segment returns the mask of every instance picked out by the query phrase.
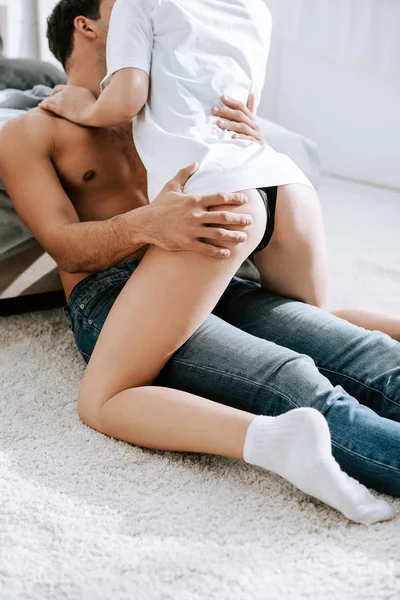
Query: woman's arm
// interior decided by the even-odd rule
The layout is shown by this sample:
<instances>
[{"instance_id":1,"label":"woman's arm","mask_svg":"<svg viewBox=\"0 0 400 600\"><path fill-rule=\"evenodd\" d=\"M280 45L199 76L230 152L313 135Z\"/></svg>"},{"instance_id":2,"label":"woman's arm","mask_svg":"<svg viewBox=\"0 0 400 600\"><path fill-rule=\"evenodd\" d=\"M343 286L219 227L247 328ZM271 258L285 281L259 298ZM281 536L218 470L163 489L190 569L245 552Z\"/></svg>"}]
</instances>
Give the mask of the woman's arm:
<instances>
[{"instance_id":1,"label":"woman's arm","mask_svg":"<svg viewBox=\"0 0 400 600\"><path fill-rule=\"evenodd\" d=\"M124 68L114 74L111 79L109 84L97 100L91 92L87 89L76 86L57 86L54 90L52 95L41 103L40 107L68 120L87 127L111 127L125 124L129 122L140 112L147 100L149 89L149 75L140 69L132 68Z\"/></svg>"}]
</instances>

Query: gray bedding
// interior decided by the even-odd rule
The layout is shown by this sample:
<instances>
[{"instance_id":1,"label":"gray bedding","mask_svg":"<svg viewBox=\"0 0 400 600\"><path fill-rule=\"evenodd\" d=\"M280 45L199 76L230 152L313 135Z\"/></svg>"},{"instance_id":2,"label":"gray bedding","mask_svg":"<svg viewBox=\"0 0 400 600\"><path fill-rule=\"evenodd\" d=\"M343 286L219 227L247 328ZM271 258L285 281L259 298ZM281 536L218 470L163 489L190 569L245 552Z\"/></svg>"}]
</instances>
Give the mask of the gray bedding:
<instances>
[{"instance_id":1,"label":"gray bedding","mask_svg":"<svg viewBox=\"0 0 400 600\"><path fill-rule=\"evenodd\" d=\"M53 88L57 85L66 83L66 75L56 67L51 64L37 60L25 59L16 58L12 59L0 56L0 90L10 89L11 88L21 90L31 90L35 85L39 84Z\"/></svg>"},{"instance_id":2,"label":"gray bedding","mask_svg":"<svg viewBox=\"0 0 400 600\"><path fill-rule=\"evenodd\" d=\"M264 119L260 119L266 139L273 148L290 156L316 186L319 182L321 170L318 152L316 144L303 136L289 131L278 125ZM34 239L15 213L12 204L0 178L0 261L14 255L27 248L34 243ZM40 102L41 97L47 94L46 88L41 87L42 96L33 91L14 93L4 92L0 93L0 101L7 102L8 108L0 108L0 129L6 121L24 112L20 108L30 108ZM15 105L20 110L15 110Z\"/></svg>"},{"instance_id":3,"label":"gray bedding","mask_svg":"<svg viewBox=\"0 0 400 600\"><path fill-rule=\"evenodd\" d=\"M40 84L33 87L32 89L23 91L11 88L0 91L0 108L18 110L25 110L37 107L40 102L51 94L52 88Z\"/></svg>"}]
</instances>

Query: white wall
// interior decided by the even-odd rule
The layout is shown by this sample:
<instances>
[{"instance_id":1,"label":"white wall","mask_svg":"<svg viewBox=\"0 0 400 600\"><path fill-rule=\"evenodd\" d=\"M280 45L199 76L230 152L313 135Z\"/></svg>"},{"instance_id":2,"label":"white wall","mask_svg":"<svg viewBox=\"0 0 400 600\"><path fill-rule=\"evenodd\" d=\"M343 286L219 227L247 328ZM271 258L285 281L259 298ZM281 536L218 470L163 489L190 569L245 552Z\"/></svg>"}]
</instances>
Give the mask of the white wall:
<instances>
[{"instance_id":1,"label":"white wall","mask_svg":"<svg viewBox=\"0 0 400 600\"><path fill-rule=\"evenodd\" d=\"M20 28L22 13L20 0L0 0L1 5L7 6L7 44L5 48L5 53L9 56L18 56L19 54L20 41L21 33Z\"/></svg>"},{"instance_id":2,"label":"white wall","mask_svg":"<svg viewBox=\"0 0 400 600\"><path fill-rule=\"evenodd\" d=\"M7 26L8 32L8 42L5 50L5 54L10 57L18 57L26 53L24 46L23 26L27 11L25 7L30 4L34 4L37 1L39 26L39 52L42 59L51 62L60 66L49 50L46 35L46 20L57 0L4 0L0 0L0 5L4 5L8 7L8 22Z\"/></svg>"},{"instance_id":3,"label":"white wall","mask_svg":"<svg viewBox=\"0 0 400 600\"><path fill-rule=\"evenodd\" d=\"M54 63L61 69L62 67L54 57L48 48L48 44L46 36L46 20L48 16L57 2L57 0L39 0L39 8L40 26L41 52L43 60Z\"/></svg>"},{"instance_id":4,"label":"white wall","mask_svg":"<svg viewBox=\"0 0 400 600\"><path fill-rule=\"evenodd\" d=\"M305 134L317 141L320 149L324 169L337 175L400 189L400 154L398 141L400 137L400 37L398 33L400 22L400 0L266 0L274 18L274 36L267 76L267 84L260 108L260 113L285 126Z\"/></svg>"}]
</instances>

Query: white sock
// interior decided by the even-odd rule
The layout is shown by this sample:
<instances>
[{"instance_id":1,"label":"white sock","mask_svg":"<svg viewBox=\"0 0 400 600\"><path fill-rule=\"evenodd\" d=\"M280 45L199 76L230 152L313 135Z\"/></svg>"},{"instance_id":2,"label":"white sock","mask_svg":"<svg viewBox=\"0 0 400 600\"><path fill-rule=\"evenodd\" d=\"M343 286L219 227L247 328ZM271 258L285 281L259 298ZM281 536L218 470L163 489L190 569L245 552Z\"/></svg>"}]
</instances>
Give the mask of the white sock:
<instances>
[{"instance_id":1,"label":"white sock","mask_svg":"<svg viewBox=\"0 0 400 600\"><path fill-rule=\"evenodd\" d=\"M313 496L343 513L350 520L367 525L380 521L388 520L394 517L394 510L385 501L376 499L367 488L341 470L332 453L329 427L323 415L314 409L305 407L290 411L277 417L257 416L251 424L247 433L244 448L244 459L247 463L264 468L280 475L306 494Z\"/></svg>"}]
</instances>

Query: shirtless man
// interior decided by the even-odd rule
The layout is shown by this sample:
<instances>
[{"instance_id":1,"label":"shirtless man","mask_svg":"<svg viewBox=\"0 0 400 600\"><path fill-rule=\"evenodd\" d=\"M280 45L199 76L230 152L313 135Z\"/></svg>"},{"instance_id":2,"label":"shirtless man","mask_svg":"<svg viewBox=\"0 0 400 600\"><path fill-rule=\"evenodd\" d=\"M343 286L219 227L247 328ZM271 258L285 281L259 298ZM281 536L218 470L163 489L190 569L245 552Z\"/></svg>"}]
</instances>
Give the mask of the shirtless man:
<instances>
[{"instance_id":1,"label":"shirtless man","mask_svg":"<svg viewBox=\"0 0 400 600\"><path fill-rule=\"evenodd\" d=\"M79 396L78 411L84 422L102 432L147 447L211 453L243 459L244 437L255 414L276 416L298 407L314 407L323 414L330 428L334 456L345 471L368 486L399 497L400 488L400 345L384 334L366 332L310 304L324 305L326 274L323 228L315 192L289 186L279 189L275 229L271 241L271 288L288 296L298 297L311 304L288 300L237 277L232 280L214 311L183 346L172 355L154 382L163 396L162 402L153 394L135 406L124 392L112 402ZM130 127L117 130L85 129L36 109L8 123L2 130L0 144L0 170L19 215L58 264L69 307L75 338L84 359L88 363L112 308L150 246L174 252L191 250L223 262L225 246L230 253L246 241L246 207L239 196L186 198L181 191L192 170L185 168L149 207L147 200L145 172L134 150ZM86 2L86 15L74 18L72 26L62 14L50 21L49 36L54 53L66 64L70 84L85 86L96 94L105 72L105 41L113 0ZM253 137L259 136L250 111L244 106L223 115L236 123L229 126L240 133L243 125ZM279 289L279 270L286 267L293 271L292 289ZM131 347L124 361L135 355L135 339L130 340ZM106 369L109 383L114 379L113 369ZM175 389L183 393L178 401ZM83 3L68 0L81 8ZM300 279L303 296L298 293ZM137 366L132 358L132 372Z\"/></svg>"}]
</instances>

